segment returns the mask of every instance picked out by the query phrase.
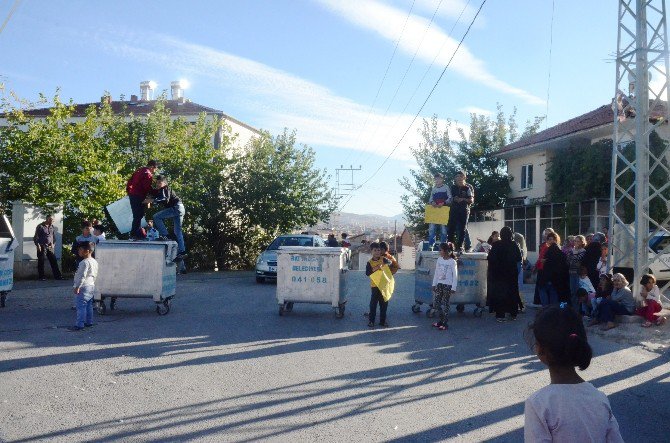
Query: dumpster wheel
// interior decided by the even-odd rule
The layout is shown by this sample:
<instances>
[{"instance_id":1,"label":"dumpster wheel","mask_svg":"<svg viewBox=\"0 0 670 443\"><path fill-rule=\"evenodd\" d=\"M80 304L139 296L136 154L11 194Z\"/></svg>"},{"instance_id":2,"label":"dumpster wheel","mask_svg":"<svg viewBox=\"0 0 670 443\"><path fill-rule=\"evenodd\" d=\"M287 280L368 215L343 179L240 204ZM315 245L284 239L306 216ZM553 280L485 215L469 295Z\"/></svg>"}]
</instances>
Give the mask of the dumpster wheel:
<instances>
[{"instance_id":1,"label":"dumpster wheel","mask_svg":"<svg viewBox=\"0 0 670 443\"><path fill-rule=\"evenodd\" d=\"M158 315L163 316L169 313L170 311L170 298L167 298L169 299L165 299L162 303L157 303L156 307L156 311Z\"/></svg>"},{"instance_id":2,"label":"dumpster wheel","mask_svg":"<svg viewBox=\"0 0 670 443\"><path fill-rule=\"evenodd\" d=\"M280 306L279 304L279 310L278 312L279 316L283 316L285 311L285 304L281 304Z\"/></svg>"},{"instance_id":3,"label":"dumpster wheel","mask_svg":"<svg viewBox=\"0 0 670 443\"><path fill-rule=\"evenodd\" d=\"M336 312L336 318L340 319L344 317L345 309L345 304L340 304L337 309Z\"/></svg>"},{"instance_id":4,"label":"dumpster wheel","mask_svg":"<svg viewBox=\"0 0 670 443\"><path fill-rule=\"evenodd\" d=\"M294 304L293 302L287 302L285 307L285 311L287 312L291 312L293 310Z\"/></svg>"},{"instance_id":5,"label":"dumpster wheel","mask_svg":"<svg viewBox=\"0 0 670 443\"><path fill-rule=\"evenodd\" d=\"M6 305L6 300L8 292L3 291L1 292L0 293L0 308L4 308Z\"/></svg>"},{"instance_id":6,"label":"dumpster wheel","mask_svg":"<svg viewBox=\"0 0 670 443\"><path fill-rule=\"evenodd\" d=\"M419 313L421 311L420 304L417 303L417 304L412 305L412 309L411 307L413 313Z\"/></svg>"},{"instance_id":7,"label":"dumpster wheel","mask_svg":"<svg viewBox=\"0 0 670 443\"><path fill-rule=\"evenodd\" d=\"M105 315L106 311L106 305L104 301L102 300L101 300L97 302L96 311L98 315Z\"/></svg>"},{"instance_id":8,"label":"dumpster wheel","mask_svg":"<svg viewBox=\"0 0 670 443\"><path fill-rule=\"evenodd\" d=\"M473 313L476 318L481 318L483 314L484 310L484 307L475 307Z\"/></svg>"}]
</instances>

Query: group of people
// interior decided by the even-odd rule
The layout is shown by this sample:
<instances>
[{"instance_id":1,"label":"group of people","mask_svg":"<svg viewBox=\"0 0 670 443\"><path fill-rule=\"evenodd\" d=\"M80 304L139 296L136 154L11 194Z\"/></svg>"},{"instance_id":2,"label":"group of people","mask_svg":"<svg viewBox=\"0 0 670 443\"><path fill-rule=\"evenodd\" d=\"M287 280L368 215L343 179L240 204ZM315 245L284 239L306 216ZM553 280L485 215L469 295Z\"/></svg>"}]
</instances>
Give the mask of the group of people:
<instances>
[{"instance_id":1,"label":"group of people","mask_svg":"<svg viewBox=\"0 0 670 443\"><path fill-rule=\"evenodd\" d=\"M132 212L132 222L130 236L131 240L145 240L149 239L160 240L168 240L168 232L165 224L166 220L171 219L173 224L173 231L178 247L177 260L186 257L186 251L182 227L184 217L186 212L185 207L180 197L169 187L167 177L155 174L161 164L156 160L149 160L147 165L136 170L127 182L126 188ZM153 215L153 220L148 230L154 229L154 223L158 236L153 231L149 237L147 232L141 227L141 222L145 215L146 209L152 204L161 204L164 208Z\"/></svg>"},{"instance_id":2,"label":"group of people","mask_svg":"<svg viewBox=\"0 0 670 443\"><path fill-rule=\"evenodd\" d=\"M606 231L587 235L570 236L562 246L560 236L550 227L543 232L543 241L539 248L538 259L532 270L537 274L534 303L544 306L563 304L569 305L581 315L588 317L590 326L601 324L605 330L616 327L615 319L617 315L639 315L644 318L643 327L662 324L666 318L657 315L662 309L660 291L652 274L643 275L640 280L642 300L639 304L634 299L629 283L622 273L611 274L607 272L607 262L608 248ZM494 231L486 242L481 240L476 249L488 253L488 270L487 303L491 311L496 313L497 321L504 321L507 314L514 320L518 312L525 309L519 292L523 282L523 264L526 260L527 252L523 236L506 227L499 232Z\"/></svg>"},{"instance_id":3,"label":"group of people","mask_svg":"<svg viewBox=\"0 0 670 443\"><path fill-rule=\"evenodd\" d=\"M433 176L435 182L429 198L428 204L436 208L447 206L449 207L449 217L446 225L441 225L434 223L429 223L429 232L428 242L431 247L436 244L436 230L440 229L440 243L452 242L458 252L469 248L469 235L467 229L467 225L470 213L470 208L474 201L474 188L470 184L466 182L466 173L463 171L458 171L454 178L454 183L450 185L445 184L444 177L441 173L437 173Z\"/></svg>"}]
</instances>

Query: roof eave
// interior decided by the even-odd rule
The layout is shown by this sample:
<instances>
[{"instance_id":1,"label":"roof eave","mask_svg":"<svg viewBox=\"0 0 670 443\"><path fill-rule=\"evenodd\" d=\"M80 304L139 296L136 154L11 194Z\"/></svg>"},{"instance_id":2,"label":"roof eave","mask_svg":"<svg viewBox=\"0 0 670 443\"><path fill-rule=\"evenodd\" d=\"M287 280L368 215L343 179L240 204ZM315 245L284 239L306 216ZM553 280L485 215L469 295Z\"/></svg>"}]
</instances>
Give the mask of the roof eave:
<instances>
[{"instance_id":1,"label":"roof eave","mask_svg":"<svg viewBox=\"0 0 670 443\"><path fill-rule=\"evenodd\" d=\"M560 142L572 138L576 138L598 129L613 125L614 121L607 123L564 135L546 140L540 142L522 146L506 151L501 151L492 155L495 157L504 158L508 158L516 157L528 151L533 151L540 150L546 145L559 143Z\"/></svg>"}]
</instances>

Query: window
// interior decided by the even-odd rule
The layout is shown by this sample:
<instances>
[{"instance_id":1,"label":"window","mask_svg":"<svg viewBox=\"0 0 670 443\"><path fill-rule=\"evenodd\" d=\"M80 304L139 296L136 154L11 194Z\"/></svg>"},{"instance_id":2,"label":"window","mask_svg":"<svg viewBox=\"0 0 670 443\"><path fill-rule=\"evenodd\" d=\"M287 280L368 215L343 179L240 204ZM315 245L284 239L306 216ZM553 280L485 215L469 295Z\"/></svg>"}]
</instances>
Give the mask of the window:
<instances>
[{"instance_id":1,"label":"window","mask_svg":"<svg viewBox=\"0 0 670 443\"><path fill-rule=\"evenodd\" d=\"M521 168L521 189L531 189L533 186L533 164L523 165Z\"/></svg>"},{"instance_id":2,"label":"window","mask_svg":"<svg viewBox=\"0 0 670 443\"><path fill-rule=\"evenodd\" d=\"M540 230L541 234L546 228L552 228L561 238L561 242L564 241L567 233L566 218L566 205L562 203L558 204L545 204L540 207Z\"/></svg>"},{"instance_id":3,"label":"window","mask_svg":"<svg viewBox=\"0 0 670 443\"><path fill-rule=\"evenodd\" d=\"M536 211L535 206L518 206L514 207L509 207L505 208L505 225L512 229L513 231L524 235L528 252L529 251L534 252L537 246L535 236Z\"/></svg>"}]
</instances>

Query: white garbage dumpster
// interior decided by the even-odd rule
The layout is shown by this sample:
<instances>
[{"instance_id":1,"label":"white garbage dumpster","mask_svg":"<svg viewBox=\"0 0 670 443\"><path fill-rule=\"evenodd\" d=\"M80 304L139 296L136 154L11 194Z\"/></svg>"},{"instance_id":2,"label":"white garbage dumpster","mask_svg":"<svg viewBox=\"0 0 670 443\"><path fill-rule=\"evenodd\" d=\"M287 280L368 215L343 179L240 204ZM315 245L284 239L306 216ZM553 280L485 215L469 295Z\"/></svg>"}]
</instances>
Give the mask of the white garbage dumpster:
<instances>
[{"instance_id":1,"label":"white garbage dumpster","mask_svg":"<svg viewBox=\"0 0 670 443\"><path fill-rule=\"evenodd\" d=\"M330 304L335 309L337 318L343 318L347 296L347 281L348 273L346 248L332 247L299 247L280 247L278 251L277 286L276 294L279 307L279 315L292 311L294 303Z\"/></svg>"},{"instance_id":2,"label":"white garbage dumpster","mask_svg":"<svg viewBox=\"0 0 670 443\"><path fill-rule=\"evenodd\" d=\"M116 298L152 298L156 305L156 311L160 316L169 313L171 300L175 296L176 286L176 265L174 261L177 253L177 243L173 241L131 241L109 240L96 245L95 256L99 266L98 275L96 282L96 292L94 297L98 314L104 315L106 311L105 298L111 298L110 306L113 310Z\"/></svg>"},{"instance_id":3,"label":"white garbage dumpster","mask_svg":"<svg viewBox=\"0 0 670 443\"><path fill-rule=\"evenodd\" d=\"M14 250L17 244L10 222L3 213L0 217L0 308L4 308L6 303L7 296L13 288L13 277L14 255Z\"/></svg>"},{"instance_id":4,"label":"white garbage dumpster","mask_svg":"<svg viewBox=\"0 0 670 443\"><path fill-rule=\"evenodd\" d=\"M464 312L466 304L475 304L473 314L477 317L481 317L484 311L486 302L487 274L487 253L463 253L457 259L458 281L456 292L450 297L450 304L455 304L458 312ZM435 264L440 253L436 251L419 251L415 273L415 303L412 307L412 311L416 313L421 312L421 304L427 304L429 308L426 313L428 317L432 318L436 312L433 306L433 299L432 284L435 268Z\"/></svg>"}]
</instances>

